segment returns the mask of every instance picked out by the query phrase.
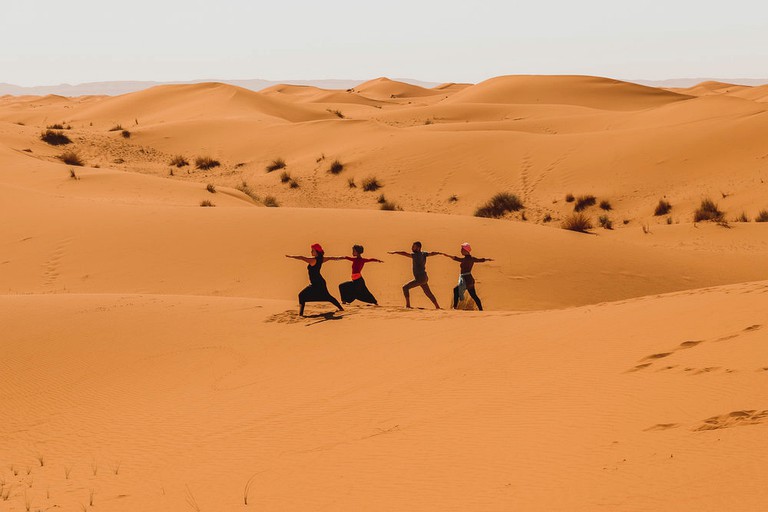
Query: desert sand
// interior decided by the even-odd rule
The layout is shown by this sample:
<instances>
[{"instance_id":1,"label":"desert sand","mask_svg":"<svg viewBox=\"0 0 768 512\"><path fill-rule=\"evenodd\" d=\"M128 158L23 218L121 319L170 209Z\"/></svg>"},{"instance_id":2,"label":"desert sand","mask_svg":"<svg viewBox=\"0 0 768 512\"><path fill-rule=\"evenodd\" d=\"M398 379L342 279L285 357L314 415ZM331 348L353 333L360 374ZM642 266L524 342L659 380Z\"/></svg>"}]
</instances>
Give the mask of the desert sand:
<instances>
[{"instance_id":1,"label":"desert sand","mask_svg":"<svg viewBox=\"0 0 768 512\"><path fill-rule=\"evenodd\" d=\"M708 81L687 89L658 89L596 77L505 76L474 85L449 83L429 89L379 77L347 91L285 84L257 92L217 83L158 87L117 97L0 96L0 418L0 510L122 511L341 510L708 511L764 509L768 471L768 224L753 221L768 205L768 89ZM348 255L353 242L365 244L365 255L386 260L363 271L381 307L352 304L340 315L328 304L309 304L307 319L297 316L296 294L307 283L306 266L283 255L306 254L316 241L332 256ZM429 259L430 284L444 309L435 312L420 290L412 291L414 310L405 310L400 286L410 279L410 261L386 252L407 249L418 238L427 250L457 254L460 242L470 241L477 256L495 258L473 270L486 311L448 309L459 264L438 256ZM525 208L498 218L475 217L474 211L499 191L516 194ZM595 226L585 234L561 228L575 208L568 195L595 195L598 203L583 211ZM347 262L326 262L323 272L334 295L351 270ZM694 222L694 210L708 197L724 212L719 222ZM39 137L52 126L72 142L54 147ZM205 170L195 167L197 157L215 158L221 165ZM74 150L84 165L64 164L58 156ZM672 205L667 214L653 214L661 198ZM363 181L374 177L381 187L364 192ZM613 230L600 227L599 216L611 221ZM170 165L178 155L190 165Z\"/></svg>"}]
</instances>

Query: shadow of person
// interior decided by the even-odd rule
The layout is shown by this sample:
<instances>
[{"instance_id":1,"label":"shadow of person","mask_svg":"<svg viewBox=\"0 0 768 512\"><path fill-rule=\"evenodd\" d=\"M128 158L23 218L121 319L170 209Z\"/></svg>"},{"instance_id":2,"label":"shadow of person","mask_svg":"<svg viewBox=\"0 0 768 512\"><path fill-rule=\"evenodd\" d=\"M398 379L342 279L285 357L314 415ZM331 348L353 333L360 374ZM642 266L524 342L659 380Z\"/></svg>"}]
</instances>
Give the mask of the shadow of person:
<instances>
[{"instance_id":1,"label":"shadow of person","mask_svg":"<svg viewBox=\"0 0 768 512\"><path fill-rule=\"evenodd\" d=\"M306 315L306 318L311 319L320 318L316 321L307 323L306 326L311 326L320 323L332 320L341 320L344 316L336 316L336 311L330 312L310 315Z\"/></svg>"}]
</instances>

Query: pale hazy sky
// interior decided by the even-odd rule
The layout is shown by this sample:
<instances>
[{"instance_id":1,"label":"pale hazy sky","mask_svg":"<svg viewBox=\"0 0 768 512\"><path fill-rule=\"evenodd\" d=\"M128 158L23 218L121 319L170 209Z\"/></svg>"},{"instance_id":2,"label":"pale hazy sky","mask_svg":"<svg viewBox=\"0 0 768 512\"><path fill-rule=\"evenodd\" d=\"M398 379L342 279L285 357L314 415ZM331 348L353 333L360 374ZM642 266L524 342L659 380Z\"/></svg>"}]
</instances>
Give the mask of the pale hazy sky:
<instances>
[{"instance_id":1,"label":"pale hazy sky","mask_svg":"<svg viewBox=\"0 0 768 512\"><path fill-rule=\"evenodd\" d=\"M205 78L232 79L366 79L381 76L413 78L430 81L476 81L503 74L589 74L621 78L725 77L768 78L768 1L733 0L716 4L710 0L591 0L461 1L409 0L365 1L245 0L129 0L125 1L85 0L2 0L0 7L0 81L24 86L115 80L183 80Z\"/></svg>"}]
</instances>

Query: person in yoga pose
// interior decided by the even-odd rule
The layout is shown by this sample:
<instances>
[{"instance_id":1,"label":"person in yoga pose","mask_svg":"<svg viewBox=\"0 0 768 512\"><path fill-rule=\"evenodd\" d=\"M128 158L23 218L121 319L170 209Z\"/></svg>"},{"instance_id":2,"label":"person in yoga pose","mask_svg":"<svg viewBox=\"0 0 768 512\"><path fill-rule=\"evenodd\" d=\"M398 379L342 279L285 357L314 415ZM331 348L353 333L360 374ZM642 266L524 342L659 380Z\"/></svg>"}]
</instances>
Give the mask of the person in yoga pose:
<instances>
[{"instance_id":1,"label":"person in yoga pose","mask_svg":"<svg viewBox=\"0 0 768 512\"><path fill-rule=\"evenodd\" d=\"M364 265L371 262L378 263L383 263L382 260L374 258L369 259L361 257L364 251L363 245L354 245L352 248L352 257L348 256L340 257L327 257L326 260L347 260L352 262L352 271L351 280L340 284L339 288L342 304L348 304L357 300L371 304L378 305L377 300L368 289L361 273Z\"/></svg>"},{"instance_id":2,"label":"person in yoga pose","mask_svg":"<svg viewBox=\"0 0 768 512\"><path fill-rule=\"evenodd\" d=\"M409 290L418 286L421 287L425 294L432 302L436 309L441 309L434 295L431 291L428 284L428 276L426 272L426 261L429 256L437 255L443 253L435 252L423 252L421 242L417 241L412 244L411 252L401 251L389 251L389 254L399 255L411 258L412 260L414 279L403 286L403 291L406 302L406 308L411 308Z\"/></svg>"},{"instance_id":3,"label":"person in yoga pose","mask_svg":"<svg viewBox=\"0 0 768 512\"><path fill-rule=\"evenodd\" d=\"M478 310L483 311L482 303L476 292L475 285L475 280L472 274L472 270L475 263L494 261L489 258L476 258L471 255L472 248L469 243L464 242L461 246L461 251L462 257L453 256L443 253L438 253L460 263L460 274L457 286L453 290L453 309L457 308L459 300L464 298L464 293L468 292L477 305Z\"/></svg>"},{"instance_id":4,"label":"person in yoga pose","mask_svg":"<svg viewBox=\"0 0 768 512\"><path fill-rule=\"evenodd\" d=\"M311 246L312 257L286 255L287 258L295 259L306 262L310 281L310 285L303 289L299 294L300 312L300 316L304 316L305 303L309 302L330 302L337 307L339 311L343 311L341 304L329 293L325 279L321 276L321 270L324 260L324 251L320 244L316 243Z\"/></svg>"}]
</instances>

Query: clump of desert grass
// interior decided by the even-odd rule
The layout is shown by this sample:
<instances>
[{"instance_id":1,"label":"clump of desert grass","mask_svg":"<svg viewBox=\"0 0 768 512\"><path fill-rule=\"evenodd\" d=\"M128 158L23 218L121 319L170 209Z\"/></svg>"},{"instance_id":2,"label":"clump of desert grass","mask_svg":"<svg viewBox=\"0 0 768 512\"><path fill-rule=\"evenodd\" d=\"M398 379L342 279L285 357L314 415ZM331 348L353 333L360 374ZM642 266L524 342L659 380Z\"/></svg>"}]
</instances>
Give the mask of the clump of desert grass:
<instances>
[{"instance_id":1,"label":"clump of desert grass","mask_svg":"<svg viewBox=\"0 0 768 512\"><path fill-rule=\"evenodd\" d=\"M553 220L551 214L548 213L543 217L542 222L544 223L548 223L552 221Z\"/></svg>"},{"instance_id":2,"label":"clump of desert grass","mask_svg":"<svg viewBox=\"0 0 768 512\"><path fill-rule=\"evenodd\" d=\"M116 131L122 131L123 129L122 125L118 123L119 124L116 124L107 131L113 132Z\"/></svg>"},{"instance_id":3,"label":"clump of desert grass","mask_svg":"<svg viewBox=\"0 0 768 512\"><path fill-rule=\"evenodd\" d=\"M347 183L349 188L357 188L357 186L354 180L354 178L350 177L349 179L348 177Z\"/></svg>"},{"instance_id":4,"label":"clump of desert grass","mask_svg":"<svg viewBox=\"0 0 768 512\"><path fill-rule=\"evenodd\" d=\"M72 143L71 139L67 135L60 131L56 131L48 129L40 135L40 139L48 144L53 146L64 145Z\"/></svg>"},{"instance_id":5,"label":"clump of desert grass","mask_svg":"<svg viewBox=\"0 0 768 512\"><path fill-rule=\"evenodd\" d=\"M580 212L596 204L596 197L592 195L583 195L576 198L574 208L574 212Z\"/></svg>"},{"instance_id":6,"label":"clump of desert grass","mask_svg":"<svg viewBox=\"0 0 768 512\"><path fill-rule=\"evenodd\" d=\"M382 201L384 202L380 202L380 210L390 211L401 210L403 210L395 202L387 200Z\"/></svg>"},{"instance_id":7,"label":"clump of desert grass","mask_svg":"<svg viewBox=\"0 0 768 512\"><path fill-rule=\"evenodd\" d=\"M737 222L742 222L746 223L751 221L750 220L748 216L747 216L745 212L743 212L734 220Z\"/></svg>"},{"instance_id":8,"label":"clump of desert grass","mask_svg":"<svg viewBox=\"0 0 768 512\"><path fill-rule=\"evenodd\" d=\"M575 197L572 193L568 193L565 197L565 201L568 203L574 202L575 201Z\"/></svg>"},{"instance_id":9,"label":"clump of desert grass","mask_svg":"<svg viewBox=\"0 0 768 512\"><path fill-rule=\"evenodd\" d=\"M458 195L454 194L448 198L448 202L449 202L453 203L458 202L459 198Z\"/></svg>"},{"instance_id":10,"label":"clump of desert grass","mask_svg":"<svg viewBox=\"0 0 768 512\"><path fill-rule=\"evenodd\" d=\"M598 219L599 225L605 229L610 230L614 229L613 228L613 224L610 218L606 215L601 215Z\"/></svg>"},{"instance_id":11,"label":"clump of desert grass","mask_svg":"<svg viewBox=\"0 0 768 512\"><path fill-rule=\"evenodd\" d=\"M611 203L607 200L602 200L599 204L599 208L605 211L610 211L613 209Z\"/></svg>"},{"instance_id":12,"label":"clump of desert grass","mask_svg":"<svg viewBox=\"0 0 768 512\"><path fill-rule=\"evenodd\" d=\"M280 206L278 201L277 200L274 196L269 195L264 198L263 204L267 207L278 207Z\"/></svg>"},{"instance_id":13,"label":"clump of desert grass","mask_svg":"<svg viewBox=\"0 0 768 512\"><path fill-rule=\"evenodd\" d=\"M384 186L379 182L377 178L373 176L363 179L362 184L362 189L367 192L372 192L378 190Z\"/></svg>"},{"instance_id":14,"label":"clump of desert grass","mask_svg":"<svg viewBox=\"0 0 768 512\"><path fill-rule=\"evenodd\" d=\"M49 125L45 128L52 130L70 130L72 129L71 125L65 125L62 123L55 123L50 125Z\"/></svg>"},{"instance_id":15,"label":"clump of desert grass","mask_svg":"<svg viewBox=\"0 0 768 512\"><path fill-rule=\"evenodd\" d=\"M128 130L122 130L121 133L122 137L128 139L131 137L131 132Z\"/></svg>"},{"instance_id":16,"label":"clump of desert grass","mask_svg":"<svg viewBox=\"0 0 768 512\"><path fill-rule=\"evenodd\" d=\"M346 117L345 116L340 110L336 109L326 109L328 112L336 116L341 119L343 119Z\"/></svg>"},{"instance_id":17,"label":"clump of desert grass","mask_svg":"<svg viewBox=\"0 0 768 512\"><path fill-rule=\"evenodd\" d=\"M724 212L720 211L717 204L709 198L706 198L701 201L700 207L694 212L694 222L709 221L719 222L719 223L724 221Z\"/></svg>"},{"instance_id":18,"label":"clump of desert grass","mask_svg":"<svg viewBox=\"0 0 768 512\"><path fill-rule=\"evenodd\" d=\"M215 207L215 204L213 203L209 200L204 200L200 202L199 206L204 207Z\"/></svg>"},{"instance_id":19,"label":"clump of desert grass","mask_svg":"<svg viewBox=\"0 0 768 512\"><path fill-rule=\"evenodd\" d=\"M524 208L522 201L516 195L506 192L496 193L487 203L477 208L474 215L478 217L495 218L500 218L509 212L515 212Z\"/></svg>"},{"instance_id":20,"label":"clump of desert grass","mask_svg":"<svg viewBox=\"0 0 768 512\"><path fill-rule=\"evenodd\" d=\"M290 181L291 179L291 175L287 171L283 171L280 176L280 179L281 183L286 183Z\"/></svg>"},{"instance_id":21,"label":"clump of desert grass","mask_svg":"<svg viewBox=\"0 0 768 512\"><path fill-rule=\"evenodd\" d=\"M178 168L179 168L190 165L188 161L184 156L180 155L176 155L170 160L169 164L170 166L174 166Z\"/></svg>"},{"instance_id":22,"label":"clump of desert grass","mask_svg":"<svg viewBox=\"0 0 768 512\"><path fill-rule=\"evenodd\" d=\"M580 212L575 212L565 218L561 225L562 228L568 230L585 233L593 227L589 217Z\"/></svg>"},{"instance_id":23,"label":"clump of desert grass","mask_svg":"<svg viewBox=\"0 0 768 512\"><path fill-rule=\"evenodd\" d=\"M760 222L760 223L764 222L768 222L768 210L764 209L759 212L755 218L755 222Z\"/></svg>"},{"instance_id":24,"label":"clump of desert grass","mask_svg":"<svg viewBox=\"0 0 768 512\"><path fill-rule=\"evenodd\" d=\"M294 189L296 189L300 187L300 185L298 181L295 179L293 178L292 177L288 183L289 184L289 188Z\"/></svg>"},{"instance_id":25,"label":"clump of desert grass","mask_svg":"<svg viewBox=\"0 0 768 512\"><path fill-rule=\"evenodd\" d=\"M216 193L216 188L214 184L209 183L206 187L206 190L211 193Z\"/></svg>"},{"instance_id":26,"label":"clump of desert grass","mask_svg":"<svg viewBox=\"0 0 768 512\"><path fill-rule=\"evenodd\" d=\"M331 164L328 170L329 173L336 175L340 173L344 170L344 164L336 158Z\"/></svg>"},{"instance_id":27,"label":"clump of desert grass","mask_svg":"<svg viewBox=\"0 0 768 512\"><path fill-rule=\"evenodd\" d=\"M220 162L210 157L205 156L203 157L197 157L195 160L195 168L203 170L208 170L220 166Z\"/></svg>"},{"instance_id":28,"label":"clump of desert grass","mask_svg":"<svg viewBox=\"0 0 768 512\"><path fill-rule=\"evenodd\" d=\"M83 160L80 157L75 151L67 151L57 156L57 158L63 162L68 165L79 166L83 166L84 164Z\"/></svg>"},{"instance_id":29,"label":"clump of desert grass","mask_svg":"<svg viewBox=\"0 0 768 512\"><path fill-rule=\"evenodd\" d=\"M265 170L269 173L273 172L277 170L284 169L287 165L284 159L280 158L277 158L270 163L266 166Z\"/></svg>"},{"instance_id":30,"label":"clump of desert grass","mask_svg":"<svg viewBox=\"0 0 768 512\"><path fill-rule=\"evenodd\" d=\"M654 216L662 216L667 214L672 210L672 205L667 201L663 199L660 199L654 211Z\"/></svg>"},{"instance_id":31,"label":"clump of desert grass","mask_svg":"<svg viewBox=\"0 0 768 512\"><path fill-rule=\"evenodd\" d=\"M236 186L236 189L242 192L253 200L258 202L259 198L255 192L245 180L242 180L240 184Z\"/></svg>"}]
</instances>

